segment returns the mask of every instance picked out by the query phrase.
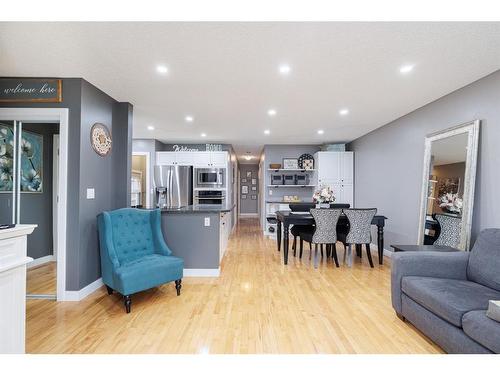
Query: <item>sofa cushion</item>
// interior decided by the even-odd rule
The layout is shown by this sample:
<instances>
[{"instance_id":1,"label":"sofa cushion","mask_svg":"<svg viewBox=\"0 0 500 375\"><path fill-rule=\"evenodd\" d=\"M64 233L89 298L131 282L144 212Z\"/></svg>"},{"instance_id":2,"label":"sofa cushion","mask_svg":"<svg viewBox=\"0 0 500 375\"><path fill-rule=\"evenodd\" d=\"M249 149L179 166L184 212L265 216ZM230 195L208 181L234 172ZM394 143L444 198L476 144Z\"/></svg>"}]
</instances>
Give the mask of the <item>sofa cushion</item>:
<instances>
[{"instance_id":1,"label":"sofa cushion","mask_svg":"<svg viewBox=\"0 0 500 375\"><path fill-rule=\"evenodd\" d=\"M482 310L487 309L489 299L500 299L500 292L470 281L462 280L448 279L414 276L407 276L402 278L402 291L409 297L430 311L452 324L458 327L462 327L462 318L465 313L474 310Z\"/></svg>"},{"instance_id":2,"label":"sofa cushion","mask_svg":"<svg viewBox=\"0 0 500 375\"><path fill-rule=\"evenodd\" d=\"M114 279L117 290L121 293L125 295L148 289L173 280L181 279L183 276L183 259L172 256L165 256L157 254L152 254L125 263L115 270Z\"/></svg>"},{"instance_id":3,"label":"sofa cushion","mask_svg":"<svg viewBox=\"0 0 500 375\"><path fill-rule=\"evenodd\" d=\"M464 332L471 338L495 353L500 354L500 323L487 317L485 310L477 310L475 311L471 311L465 314L462 319L462 324Z\"/></svg>"},{"instance_id":4,"label":"sofa cushion","mask_svg":"<svg viewBox=\"0 0 500 375\"><path fill-rule=\"evenodd\" d=\"M484 229L479 235L470 254L467 272L467 278L470 280L500 291L500 261L500 229Z\"/></svg>"}]
</instances>

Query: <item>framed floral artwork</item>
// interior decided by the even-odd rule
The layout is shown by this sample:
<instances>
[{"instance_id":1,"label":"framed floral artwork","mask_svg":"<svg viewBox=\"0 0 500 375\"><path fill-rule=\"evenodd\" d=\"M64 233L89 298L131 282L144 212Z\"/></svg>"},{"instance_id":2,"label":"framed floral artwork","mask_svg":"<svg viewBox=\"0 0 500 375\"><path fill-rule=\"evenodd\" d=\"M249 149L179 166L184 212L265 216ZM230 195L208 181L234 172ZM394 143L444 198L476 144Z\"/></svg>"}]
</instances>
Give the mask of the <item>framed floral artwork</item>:
<instances>
[{"instance_id":1,"label":"framed floral artwork","mask_svg":"<svg viewBox=\"0 0 500 375\"><path fill-rule=\"evenodd\" d=\"M21 156L20 165L21 169L20 192L43 193L43 135L23 130L20 145ZM0 124L0 192L12 192L14 180L13 158L15 153L14 146L14 138L13 127L6 124Z\"/></svg>"}]
</instances>

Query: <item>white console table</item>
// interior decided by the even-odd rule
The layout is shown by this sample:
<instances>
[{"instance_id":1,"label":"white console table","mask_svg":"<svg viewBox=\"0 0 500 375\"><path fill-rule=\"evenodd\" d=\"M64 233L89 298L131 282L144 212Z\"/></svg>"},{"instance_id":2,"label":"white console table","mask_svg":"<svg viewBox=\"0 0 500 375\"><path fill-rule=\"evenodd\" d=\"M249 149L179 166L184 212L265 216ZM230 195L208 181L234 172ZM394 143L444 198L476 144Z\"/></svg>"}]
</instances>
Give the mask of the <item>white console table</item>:
<instances>
[{"instance_id":1,"label":"white console table","mask_svg":"<svg viewBox=\"0 0 500 375\"><path fill-rule=\"evenodd\" d=\"M15 353L25 353L25 347L26 293L26 265L34 259L27 257L27 235L31 234L38 225L26 225L22 224L10 229L0 230L0 354Z\"/></svg>"}]
</instances>

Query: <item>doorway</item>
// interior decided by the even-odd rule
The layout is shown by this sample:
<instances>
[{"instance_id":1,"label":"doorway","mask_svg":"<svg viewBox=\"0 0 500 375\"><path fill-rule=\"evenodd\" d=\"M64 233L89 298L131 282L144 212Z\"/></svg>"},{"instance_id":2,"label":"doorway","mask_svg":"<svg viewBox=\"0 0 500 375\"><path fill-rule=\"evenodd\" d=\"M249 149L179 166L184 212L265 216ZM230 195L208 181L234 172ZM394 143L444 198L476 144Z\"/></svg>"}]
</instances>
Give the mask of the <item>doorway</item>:
<instances>
[{"instance_id":1,"label":"doorway","mask_svg":"<svg viewBox=\"0 0 500 375\"><path fill-rule=\"evenodd\" d=\"M149 152L133 152L132 157L131 184L131 207L144 208L152 208L151 201L152 203L152 197L150 175L150 156Z\"/></svg>"},{"instance_id":2,"label":"doorway","mask_svg":"<svg viewBox=\"0 0 500 375\"><path fill-rule=\"evenodd\" d=\"M67 136L68 110L51 108L0 108L0 222L16 224L36 224L37 228L27 239L27 255L33 259L27 270L27 298L35 298L65 300L66 264L65 265L66 252Z\"/></svg>"},{"instance_id":3,"label":"doorway","mask_svg":"<svg viewBox=\"0 0 500 375\"><path fill-rule=\"evenodd\" d=\"M259 217L259 164L240 164L239 169L239 216L243 218L246 217Z\"/></svg>"}]
</instances>

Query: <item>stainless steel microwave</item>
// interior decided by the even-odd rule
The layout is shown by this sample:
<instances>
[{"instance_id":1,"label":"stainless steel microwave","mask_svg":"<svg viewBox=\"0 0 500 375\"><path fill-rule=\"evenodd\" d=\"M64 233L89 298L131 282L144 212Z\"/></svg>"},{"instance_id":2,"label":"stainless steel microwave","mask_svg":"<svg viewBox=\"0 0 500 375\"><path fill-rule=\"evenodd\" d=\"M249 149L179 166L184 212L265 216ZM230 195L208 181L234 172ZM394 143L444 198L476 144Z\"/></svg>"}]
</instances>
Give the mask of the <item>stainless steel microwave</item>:
<instances>
[{"instance_id":1,"label":"stainless steel microwave","mask_svg":"<svg viewBox=\"0 0 500 375\"><path fill-rule=\"evenodd\" d=\"M196 187L200 188L207 187L216 187L221 188L225 187L226 169L224 168L195 168L195 175Z\"/></svg>"}]
</instances>

